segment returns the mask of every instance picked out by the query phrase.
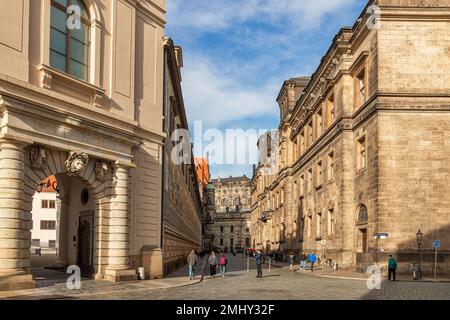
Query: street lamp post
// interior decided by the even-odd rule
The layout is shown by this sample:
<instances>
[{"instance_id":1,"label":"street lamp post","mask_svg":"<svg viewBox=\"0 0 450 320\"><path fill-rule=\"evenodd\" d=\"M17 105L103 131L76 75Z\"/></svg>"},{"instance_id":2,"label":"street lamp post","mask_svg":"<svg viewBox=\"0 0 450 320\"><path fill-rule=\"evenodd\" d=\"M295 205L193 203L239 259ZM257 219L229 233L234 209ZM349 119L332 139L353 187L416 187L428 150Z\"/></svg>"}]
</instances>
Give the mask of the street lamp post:
<instances>
[{"instance_id":1,"label":"street lamp post","mask_svg":"<svg viewBox=\"0 0 450 320\"><path fill-rule=\"evenodd\" d=\"M418 249L418 277L419 281L422 277L421 262L421 247L423 238L423 234L420 229L419 229L417 233L416 234L417 243Z\"/></svg>"}]
</instances>

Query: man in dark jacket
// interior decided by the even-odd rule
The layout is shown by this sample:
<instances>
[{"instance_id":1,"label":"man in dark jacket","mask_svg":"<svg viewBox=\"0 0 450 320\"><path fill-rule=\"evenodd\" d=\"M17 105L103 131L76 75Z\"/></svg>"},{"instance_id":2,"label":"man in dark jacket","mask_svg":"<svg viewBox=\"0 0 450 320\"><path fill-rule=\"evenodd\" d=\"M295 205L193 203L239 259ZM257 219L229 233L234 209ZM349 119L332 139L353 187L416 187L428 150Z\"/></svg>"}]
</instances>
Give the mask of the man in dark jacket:
<instances>
[{"instance_id":1,"label":"man in dark jacket","mask_svg":"<svg viewBox=\"0 0 450 320\"><path fill-rule=\"evenodd\" d=\"M255 258L256 262L257 270L257 278L262 278L262 267L263 259L262 255L260 251L257 251L256 254Z\"/></svg>"}]
</instances>

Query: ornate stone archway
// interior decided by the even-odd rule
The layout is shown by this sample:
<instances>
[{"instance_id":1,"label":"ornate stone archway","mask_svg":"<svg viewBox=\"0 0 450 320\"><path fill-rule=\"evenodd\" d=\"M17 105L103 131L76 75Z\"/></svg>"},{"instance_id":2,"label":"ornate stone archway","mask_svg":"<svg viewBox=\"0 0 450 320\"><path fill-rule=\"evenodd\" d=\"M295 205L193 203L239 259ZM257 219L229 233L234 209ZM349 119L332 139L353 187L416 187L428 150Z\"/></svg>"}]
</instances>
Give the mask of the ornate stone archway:
<instances>
[{"instance_id":1,"label":"ornate stone archway","mask_svg":"<svg viewBox=\"0 0 450 320\"><path fill-rule=\"evenodd\" d=\"M129 270L129 203L128 190L129 168L119 164L109 164L100 160L90 159L88 155L80 152L57 150L35 145L29 146L25 143L12 140L0 140L0 289L25 288L34 286L30 272L31 220L32 198L38 185L48 176L64 174L78 177L88 186L95 200L95 218L97 225L94 238L95 242L94 265L97 279L102 278L116 281L124 279L135 278L135 270Z\"/></svg>"}]
</instances>

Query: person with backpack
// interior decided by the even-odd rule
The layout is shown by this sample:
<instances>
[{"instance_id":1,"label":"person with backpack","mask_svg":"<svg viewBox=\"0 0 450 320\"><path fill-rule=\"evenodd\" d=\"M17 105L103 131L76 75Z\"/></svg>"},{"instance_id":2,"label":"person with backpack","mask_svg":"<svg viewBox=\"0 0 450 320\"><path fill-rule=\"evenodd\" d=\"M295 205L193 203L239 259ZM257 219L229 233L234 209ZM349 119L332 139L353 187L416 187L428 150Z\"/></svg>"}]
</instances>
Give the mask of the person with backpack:
<instances>
[{"instance_id":1,"label":"person with backpack","mask_svg":"<svg viewBox=\"0 0 450 320\"><path fill-rule=\"evenodd\" d=\"M226 268L228 263L227 258L225 254L226 253L222 253L222 254L219 261L220 270L220 274L222 277L223 279L225 276Z\"/></svg>"},{"instance_id":2,"label":"person with backpack","mask_svg":"<svg viewBox=\"0 0 450 320\"><path fill-rule=\"evenodd\" d=\"M216 255L214 251L212 251L210 257L208 259L208 263L210 267L210 275L211 277L215 277L216 273L217 263L217 259Z\"/></svg>"},{"instance_id":3,"label":"person with backpack","mask_svg":"<svg viewBox=\"0 0 450 320\"><path fill-rule=\"evenodd\" d=\"M316 254L313 251L311 254L310 252L308 259L311 265L311 271L314 272L314 265L317 260Z\"/></svg>"},{"instance_id":4,"label":"person with backpack","mask_svg":"<svg viewBox=\"0 0 450 320\"><path fill-rule=\"evenodd\" d=\"M397 261L392 255L389 255L388 266L388 278L390 282L391 280L391 276L393 279L393 281L396 281L396 277Z\"/></svg>"},{"instance_id":5,"label":"person with backpack","mask_svg":"<svg viewBox=\"0 0 450 320\"><path fill-rule=\"evenodd\" d=\"M196 250L192 250L190 254L187 258L187 260L189 268L189 274L190 280L194 280L195 278L195 267L198 261L198 257L195 251Z\"/></svg>"}]
</instances>

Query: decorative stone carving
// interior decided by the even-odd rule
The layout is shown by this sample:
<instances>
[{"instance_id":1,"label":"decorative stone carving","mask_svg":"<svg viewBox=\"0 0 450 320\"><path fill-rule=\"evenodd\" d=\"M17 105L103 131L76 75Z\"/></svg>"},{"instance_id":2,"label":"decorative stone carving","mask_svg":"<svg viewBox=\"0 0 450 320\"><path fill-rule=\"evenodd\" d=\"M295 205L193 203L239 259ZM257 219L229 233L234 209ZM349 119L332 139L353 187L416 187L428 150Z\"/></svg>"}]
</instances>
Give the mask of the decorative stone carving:
<instances>
[{"instance_id":1,"label":"decorative stone carving","mask_svg":"<svg viewBox=\"0 0 450 320\"><path fill-rule=\"evenodd\" d=\"M40 146L32 146L30 150L30 157L31 167L34 169L41 170L46 168L47 164L47 153L46 149Z\"/></svg>"},{"instance_id":2,"label":"decorative stone carving","mask_svg":"<svg viewBox=\"0 0 450 320\"><path fill-rule=\"evenodd\" d=\"M88 155L84 153L80 153L73 151L71 152L70 152L69 156L65 163L66 169L68 174L71 175L75 175L79 174L82 170L86 168L89 162L89 157Z\"/></svg>"},{"instance_id":3,"label":"decorative stone carving","mask_svg":"<svg viewBox=\"0 0 450 320\"><path fill-rule=\"evenodd\" d=\"M109 165L105 162L98 160L95 165L95 169L96 179L102 182L106 181L108 175L109 169Z\"/></svg>"},{"instance_id":4,"label":"decorative stone carving","mask_svg":"<svg viewBox=\"0 0 450 320\"><path fill-rule=\"evenodd\" d=\"M52 87L52 82L53 78L51 74L47 72L44 71L46 70L42 70L41 73L41 87L45 89L49 89L49 91Z\"/></svg>"}]
</instances>

